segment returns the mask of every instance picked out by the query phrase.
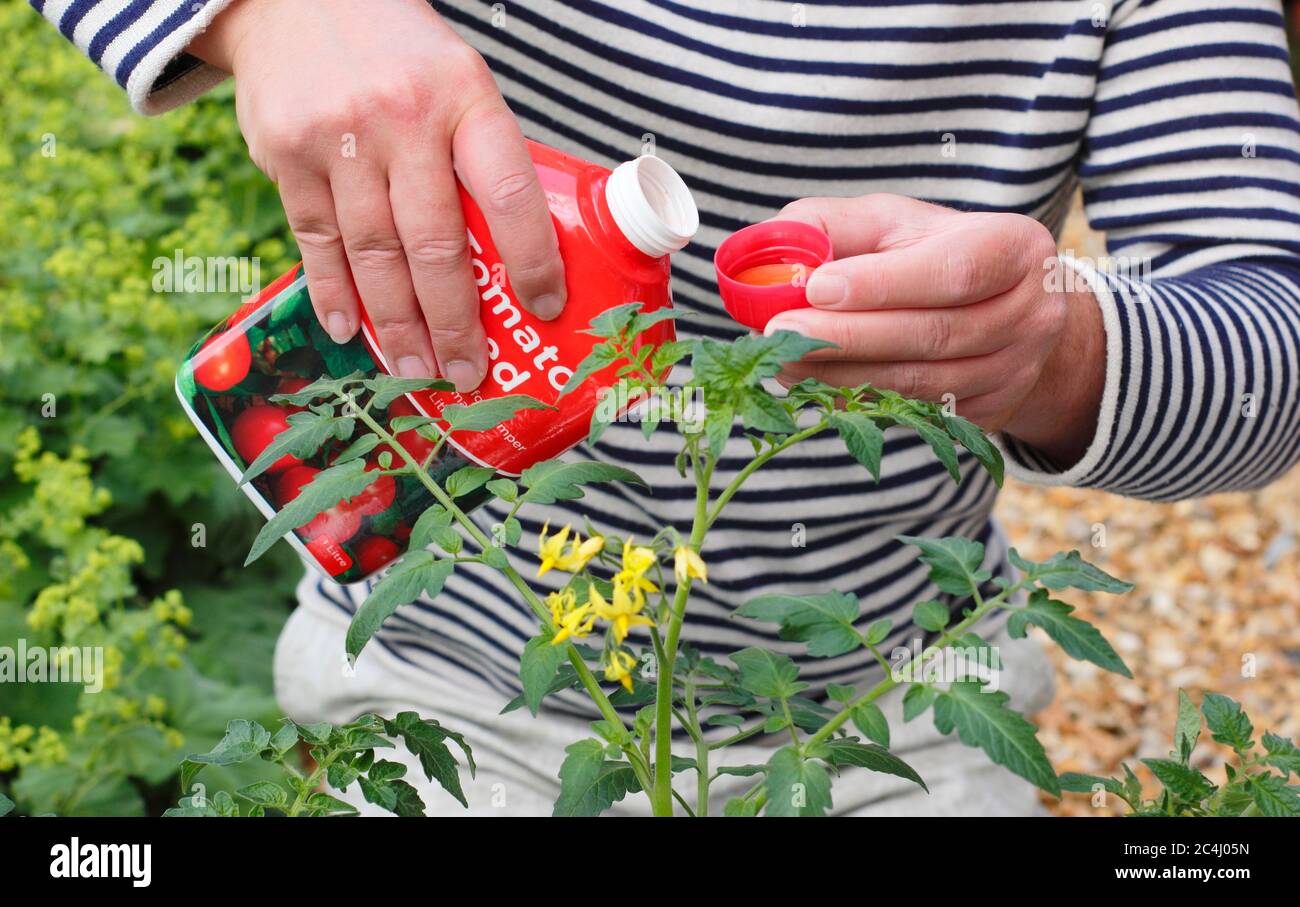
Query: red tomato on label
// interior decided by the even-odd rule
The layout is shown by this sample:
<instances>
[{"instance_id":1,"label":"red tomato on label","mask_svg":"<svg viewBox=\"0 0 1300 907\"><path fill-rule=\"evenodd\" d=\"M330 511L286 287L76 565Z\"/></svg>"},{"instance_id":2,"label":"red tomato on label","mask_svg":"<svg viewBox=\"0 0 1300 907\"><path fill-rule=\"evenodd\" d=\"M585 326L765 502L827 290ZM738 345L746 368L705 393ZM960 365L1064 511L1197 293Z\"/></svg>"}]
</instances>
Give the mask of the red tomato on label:
<instances>
[{"instance_id":1,"label":"red tomato on label","mask_svg":"<svg viewBox=\"0 0 1300 907\"><path fill-rule=\"evenodd\" d=\"M277 435L288 428L287 413L283 408L274 405L265 404L248 407L237 416L231 430L231 437L237 452L248 463L253 462ZM274 474L302 464L302 459L286 454L269 467L268 472Z\"/></svg>"},{"instance_id":2,"label":"red tomato on label","mask_svg":"<svg viewBox=\"0 0 1300 907\"><path fill-rule=\"evenodd\" d=\"M376 515L388 509L394 501L396 489L396 483L393 477L388 475L381 475L368 486L355 498L349 504L363 515ZM381 469L377 464L368 464L365 471L373 471Z\"/></svg>"},{"instance_id":3,"label":"red tomato on label","mask_svg":"<svg viewBox=\"0 0 1300 907\"><path fill-rule=\"evenodd\" d=\"M401 551L399 546L389 539L377 536L372 536L359 541L352 549L356 560L362 572L367 574L375 572L400 555Z\"/></svg>"},{"instance_id":4,"label":"red tomato on label","mask_svg":"<svg viewBox=\"0 0 1300 907\"><path fill-rule=\"evenodd\" d=\"M302 487L310 483L320 471L314 467L303 465L298 465L288 469L281 474L276 483L276 499L281 508L298 496Z\"/></svg>"},{"instance_id":5,"label":"red tomato on label","mask_svg":"<svg viewBox=\"0 0 1300 907\"><path fill-rule=\"evenodd\" d=\"M196 381L205 388L215 391L225 391L240 383L248 374L251 363L251 351L246 336L241 333L223 332L207 339L194 358L195 364L194 373Z\"/></svg>"},{"instance_id":6,"label":"red tomato on label","mask_svg":"<svg viewBox=\"0 0 1300 907\"><path fill-rule=\"evenodd\" d=\"M319 514L297 531L306 539L310 540L320 537L327 537L339 543L345 542L357 533L361 526L362 515L345 504L340 504Z\"/></svg>"}]
</instances>

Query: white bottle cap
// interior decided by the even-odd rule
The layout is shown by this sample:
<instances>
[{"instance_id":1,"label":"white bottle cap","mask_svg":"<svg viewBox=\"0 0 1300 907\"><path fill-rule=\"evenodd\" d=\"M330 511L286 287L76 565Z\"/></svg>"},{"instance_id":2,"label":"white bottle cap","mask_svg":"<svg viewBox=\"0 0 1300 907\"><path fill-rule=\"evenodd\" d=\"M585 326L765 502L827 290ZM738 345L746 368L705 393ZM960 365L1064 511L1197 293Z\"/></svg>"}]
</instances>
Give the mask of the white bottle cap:
<instances>
[{"instance_id":1,"label":"white bottle cap","mask_svg":"<svg viewBox=\"0 0 1300 907\"><path fill-rule=\"evenodd\" d=\"M653 155L646 155L624 163L613 170L606 183L606 200L617 227L637 249L654 259L681 250L691 239L699 228L699 214L691 193L678 173L663 160Z\"/></svg>"}]
</instances>

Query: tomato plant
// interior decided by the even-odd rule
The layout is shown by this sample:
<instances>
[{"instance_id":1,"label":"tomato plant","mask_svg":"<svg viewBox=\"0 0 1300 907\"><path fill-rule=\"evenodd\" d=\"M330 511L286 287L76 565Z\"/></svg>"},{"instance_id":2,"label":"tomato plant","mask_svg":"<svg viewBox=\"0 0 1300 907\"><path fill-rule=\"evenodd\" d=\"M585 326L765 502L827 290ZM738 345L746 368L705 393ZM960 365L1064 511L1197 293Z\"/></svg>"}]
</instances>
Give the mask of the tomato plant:
<instances>
[{"instance_id":1,"label":"tomato plant","mask_svg":"<svg viewBox=\"0 0 1300 907\"><path fill-rule=\"evenodd\" d=\"M246 461L252 462L282 433L289 428L288 411L280 406L264 404L251 406L241 411L232 425L231 436L237 451ZM273 474L301 465L304 461L290 454L286 454L274 462L267 471Z\"/></svg>"}]
</instances>

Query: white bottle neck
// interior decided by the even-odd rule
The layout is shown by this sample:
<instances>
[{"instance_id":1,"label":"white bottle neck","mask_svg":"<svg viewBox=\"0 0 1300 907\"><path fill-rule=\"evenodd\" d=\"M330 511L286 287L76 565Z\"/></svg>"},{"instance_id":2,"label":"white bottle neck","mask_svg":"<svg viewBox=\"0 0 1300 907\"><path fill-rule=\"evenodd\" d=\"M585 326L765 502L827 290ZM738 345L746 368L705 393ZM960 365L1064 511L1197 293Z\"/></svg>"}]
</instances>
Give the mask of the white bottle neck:
<instances>
[{"instance_id":1,"label":"white bottle neck","mask_svg":"<svg viewBox=\"0 0 1300 907\"><path fill-rule=\"evenodd\" d=\"M605 191L606 200L615 223L624 236L640 251L654 259L681 250L691 239L699 228L699 214L692 196L685 183L672 167L656 156L645 155L615 167L607 181Z\"/></svg>"}]
</instances>

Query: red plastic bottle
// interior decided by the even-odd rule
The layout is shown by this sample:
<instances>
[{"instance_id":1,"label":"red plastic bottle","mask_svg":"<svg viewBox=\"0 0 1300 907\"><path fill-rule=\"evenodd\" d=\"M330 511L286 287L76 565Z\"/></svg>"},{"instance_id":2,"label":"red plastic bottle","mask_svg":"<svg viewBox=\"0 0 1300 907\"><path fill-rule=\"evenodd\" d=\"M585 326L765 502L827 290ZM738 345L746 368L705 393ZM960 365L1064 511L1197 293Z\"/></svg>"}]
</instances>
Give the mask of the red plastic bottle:
<instances>
[{"instance_id":1,"label":"red plastic bottle","mask_svg":"<svg viewBox=\"0 0 1300 907\"><path fill-rule=\"evenodd\" d=\"M489 343L489 374L475 392L415 392L389 405L385 418L420 413L437 418L446 404L468 404L509 394L528 394L557 409L524 411L492 431L456 433L429 471L438 482L468 464L486 465L505 475L517 475L534 463L557 456L585 439L601 393L615 382L616 365L596 373L562 398L559 393L598 339L583 332L602 311L623 303L641 302L647 311L671 305L668 256L688 243L700 223L694 203L682 179L662 160L648 155L610 170L537 143L529 144L550 207L565 268L568 299L561 317L547 323L520 306L481 211L464 188L461 193L474 278L480 291L482 320ZM388 370L363 305L361 334L345 345L334 345L315 320L301 266L296 266L195 344L177 375L177 395L207 443L231 474L238 477L298 407L267 400L317 378ZM359 581L406 552L411 525L434 500L414 477L378 475L375 485L288 535L291 542L337 582ZM344 440L299 463L286 460L243 488L267 518L289 501L316 472L330 466ZM639 342L657 346L675 337L670 319L643 333ZM481 505L487 494L482 489L457 500L466 509Z\"/></svg>"}]
</instances>

